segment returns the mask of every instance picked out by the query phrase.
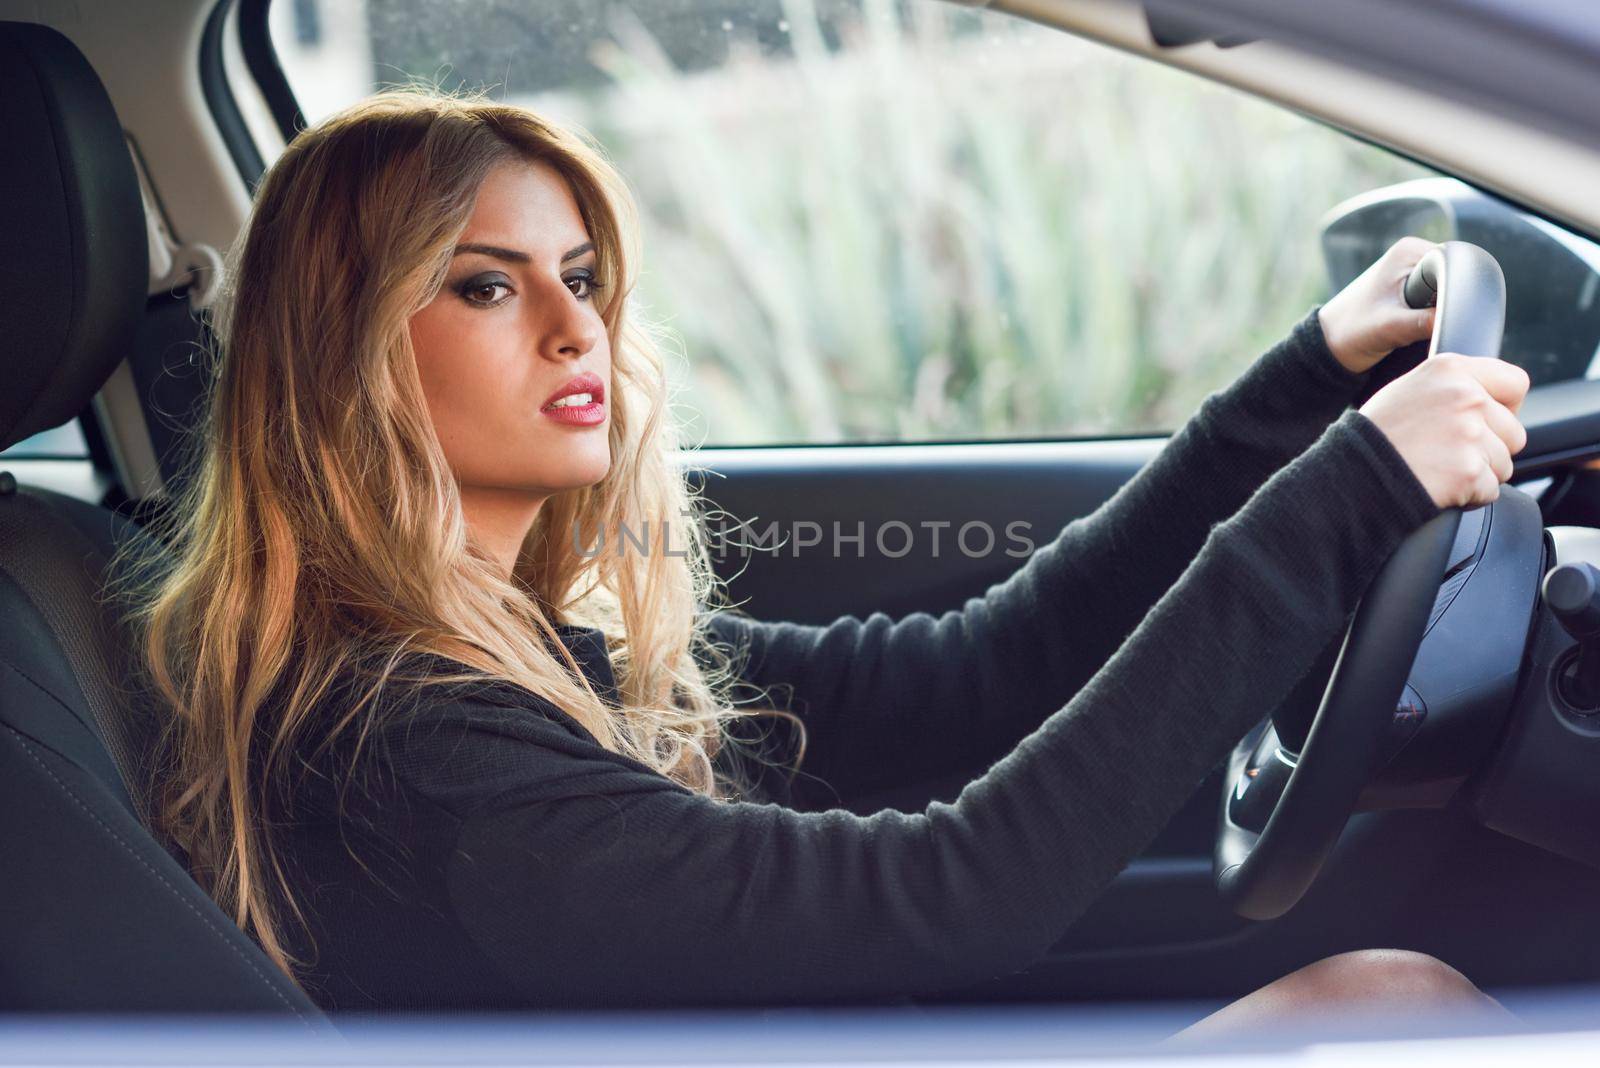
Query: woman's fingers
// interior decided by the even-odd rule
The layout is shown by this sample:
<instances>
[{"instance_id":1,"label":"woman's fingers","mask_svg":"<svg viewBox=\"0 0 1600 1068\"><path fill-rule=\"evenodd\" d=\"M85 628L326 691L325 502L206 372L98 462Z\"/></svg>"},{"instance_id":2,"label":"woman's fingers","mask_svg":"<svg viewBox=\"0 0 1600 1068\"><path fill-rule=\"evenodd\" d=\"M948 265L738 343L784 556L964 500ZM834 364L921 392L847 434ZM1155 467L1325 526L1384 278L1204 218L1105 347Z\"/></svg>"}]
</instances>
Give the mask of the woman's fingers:
<instances>
[{"instance_id":1,"label":"woman's fingers","mask_svg":"<svg viewBox=\"0 0 1600 1068\"><path fill-rule=\"evenodd\" d=\"M1482 436L1481 447L1484 457L1498 482L1506 482L1512 478L1514 467L1510 449L1505 441L1496 433L1487 433Z\"/></svg>"},{"instance_id":2,"label":"woman's fingers","mask_svg":"<svg viewBox=\"0 0 1600 1068\"><path fill-rule=\"evenodd\" d=\"M1411 309L1403 299L1403 283L1417 263L1436 245L1419 237L1406 237L1399 240L1319 310L1318 317L1327 346L1342 365L1353 373L1365 372L1395 348L1429 337L1434 323L1434 309Z\"/></svg>"},{"instance_id":3,"label":"woman's fingers","mask_svg":"<svg viewBox=\"0 0 1600 1068\"><path fill-rule=\"evenodd\" d=\"M1514 364L1497 359L1464 356L1459 354L1440 354L1436 357L1459 362L1461 367L1479 381L1493 398L1514 413L1518 410L1530 386L1530 380L1526 371Z\"/></svg>"},{"instance_id":4,"label":"woman's fingers","mask_svg":"<svg viewBox=\"0 0 1600 1068\"><path fill-rule=\"evenodd\" d=\"M1420 341L1431 337L1436 313L1436 306L1429 306L1421 309L1411 309L1407 308L1404 314L1409 317L1409 322L1405 323L1405 328L1412 341Z\"/></svg>"},{"instance_id":5,"label":"woman's fingers","mask_svg":"<svg viewBox=\"0 0 1600 1068\"><path fill-rule=\"evenodd\" d=\"M1439 246L1435 243L1415 235L1408 235L1400 238L1385 252L1383 258L1386 262L1400 266L1407 270L1412 268L1430 251Z\"/></svg>"},{"instance_id":6,"label":"woman's fingers","mask_svg":"<svg viewBox=\"0 0 1600 1068\"><path fill-rule=\"evenodd\" d=\"M1498 499L1501 482L1489 468L1485 467L1480 472L1476 480L1470 501L1469 506L1491 503Z\"/></svg>"},{"instance_id":7,"label":"woman's fingers","mask_svg":"<svg viewBox=\"0 0 1600 1068\"><path fill-rule=\"evenodd\" d=\"M1484 416L1485 422L1512 455L1519 453L1526 446L1527 438L1526 429L1511 410L1491 396L1486 398Z\"/></svg>"},{"instance_id":8,"label":"woman's fingers","mask_svg":"<svg viewBox=\"0 0 1600 1068\"><path fill-rule=\"evenodd\" d=\"M1528 388L1528 376L1521 369L1494 359L1447 354L1425 361L1379 390L1360 409L1383 431L1439 507L1470 506L1498 499L1499 485L1513 477L1513 455L1526 445L1526 432L1514 414Z\"/></svg>"},{"instance_id":9,"label":"woman's fingers","mask_svg":"<svg viewBox=\"0 0 1600 1068\"><path fill-rule=\"evenodd\" d=\"M1435 243L1416 236L1405 236L1394 243L1383 256L1380 262L1388 280L1388 291L1392 299L1391 307L1397 323L1397 332L1386 339L1395 342L1394 347L1431 337L1436 313L1436 306L1413 309L1404 300L1404 285L1416 266L1429 252L1438 247Z\"/></svg>"}]
</instances>

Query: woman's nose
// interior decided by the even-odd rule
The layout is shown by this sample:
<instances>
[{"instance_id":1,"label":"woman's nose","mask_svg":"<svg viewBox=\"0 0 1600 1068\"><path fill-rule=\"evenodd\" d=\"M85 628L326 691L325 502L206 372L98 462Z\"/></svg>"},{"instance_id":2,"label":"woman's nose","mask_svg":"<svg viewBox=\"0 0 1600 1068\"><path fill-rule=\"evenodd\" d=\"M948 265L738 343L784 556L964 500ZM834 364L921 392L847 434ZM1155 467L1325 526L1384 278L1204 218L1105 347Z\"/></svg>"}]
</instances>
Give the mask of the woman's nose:
<instances>
[{"instance_id":1,"label":"woman's nose","mask_svg":"<svg viewBox=\"0 0 1600 1068\"><path fill-rule=\"evenodd\" d=\"M575 297L564 283L551 290L546 298L535 311L538 321L535 326L540 354L550 360L560 362L583 356L593 349L598 341L602 327L592 309Z\"/></svg>"}]
</instances>

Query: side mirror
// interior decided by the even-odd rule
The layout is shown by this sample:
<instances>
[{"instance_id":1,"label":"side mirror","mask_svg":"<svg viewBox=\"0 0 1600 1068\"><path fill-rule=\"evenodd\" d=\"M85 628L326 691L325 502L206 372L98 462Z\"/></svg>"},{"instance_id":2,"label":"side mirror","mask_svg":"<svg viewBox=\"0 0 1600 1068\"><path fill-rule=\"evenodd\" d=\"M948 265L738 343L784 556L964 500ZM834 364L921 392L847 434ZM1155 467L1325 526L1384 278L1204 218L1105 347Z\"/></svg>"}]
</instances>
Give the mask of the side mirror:
<instances>
[{"instance_id":1,"label":"side mirror","mask_svg":"<svg viewBox=\"0 0 1600 1068\"><path fill-rule=\"evenodd\" d=\"M1507 296L1503 356L1527 370L1534 385L1600 376L1600 246L1451 178L1432 178L1383 187L1340 204L1328 213L1321 226L1321 244L1333 292L1343 287L1400 237L1412 234L1437 242L1461 240L1483 247L1501 264L1506 278Z\"/></svg>"}]
</instances>

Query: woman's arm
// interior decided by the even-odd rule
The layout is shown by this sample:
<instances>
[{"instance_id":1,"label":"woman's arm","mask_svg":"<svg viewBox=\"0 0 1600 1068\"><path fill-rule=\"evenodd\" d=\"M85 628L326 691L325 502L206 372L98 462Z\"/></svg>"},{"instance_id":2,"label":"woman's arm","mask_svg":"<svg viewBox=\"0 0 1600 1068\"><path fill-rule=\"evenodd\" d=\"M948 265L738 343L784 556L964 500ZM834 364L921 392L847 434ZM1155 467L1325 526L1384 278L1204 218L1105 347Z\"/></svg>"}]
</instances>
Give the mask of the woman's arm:
<instances>
[{"instance_id":1,"label":"woman's arm","mask_svg":"<svg viewBox=\"0 0 1600 1068\"><path fill-rule=\"evenodd\" d=\"M826 626L763 622L724 612L712 617L712 634L749 654L741 680L773 691L765 700L790 709L807 722L808 734L803 774L821 779L841 799L954 771L976 774L1080 689L1189 564L1215 523L1232 514L1277 469L1304 450L1359 393L1368 375L1349 373L1327 348L1315 308L1229 387L1211 395L1150 463L1090 516L1074 521L1007 580L939 617L918 611L896 621L885 615L845 616ZM762 719L760 730L789 730Z\"/></svg>"},{"instance_id":2,"label":"woman's arm","mask_svg":"<svg viewBox=\"0 0 1600 1068\"><path fill-rule=\"evenodd\" d=\"M1292 686L1353 609L1368 582L1405 536L1437 511L1432 499L1379 429L1359 411L1348 412L1209 535L1199 556L1089 684L949 804L935 802L919 813L798 812L775 805L716 803L606 749L530 693L519 710L466 701L435 708L389 741L402 780L459 819L458 834L415 846L421 866L442 873L452 917L528 1004L544 1007L773 1003L864 998L932 991L1011 973L1042 956L1125 863L1142 849L1234 742Z\"/></svg>"}]
</instances>

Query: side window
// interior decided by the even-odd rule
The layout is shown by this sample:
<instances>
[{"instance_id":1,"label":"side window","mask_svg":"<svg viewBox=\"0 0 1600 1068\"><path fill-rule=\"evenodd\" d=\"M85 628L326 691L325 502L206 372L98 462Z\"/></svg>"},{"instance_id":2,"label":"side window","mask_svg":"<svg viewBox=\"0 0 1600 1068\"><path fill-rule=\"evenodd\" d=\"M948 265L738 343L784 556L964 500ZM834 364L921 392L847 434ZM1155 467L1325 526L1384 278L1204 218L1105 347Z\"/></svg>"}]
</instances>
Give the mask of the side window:
<instances>
[{"instance_id":1,"label":"side window","mask_svg":"<svg viewBox=\"0 0 1600 1068\"><path fill-rule=\"evenodd\" d=\"M696 417L692 437L711 445L1031 439L1171 432L1208 392L1228 382L1330 290L1320 233L1326 212L1355 196L1431 172L1289 112L1188 76L1010 16L929 0L622 0L616 3L393 0L277 0L269 13L274 46L310 121L383 85L413 81L478 88L588 129L627 178L641 204L645 263L639 293L645 312L676 335L679 409Z\"/></svg>"},{"instance_id":2,"label":"side window","mask_svg":"<svg viewBox=\"0 0 1600 1068\"><path fill-rule=\"evenodd\" d=\"M28 460L44 459L57 460L84 460L89 458L89 450L79 423L75 420L61 426L43 431L30 436L0 452L0 458Z\"/></svg>"}]
</instances>

